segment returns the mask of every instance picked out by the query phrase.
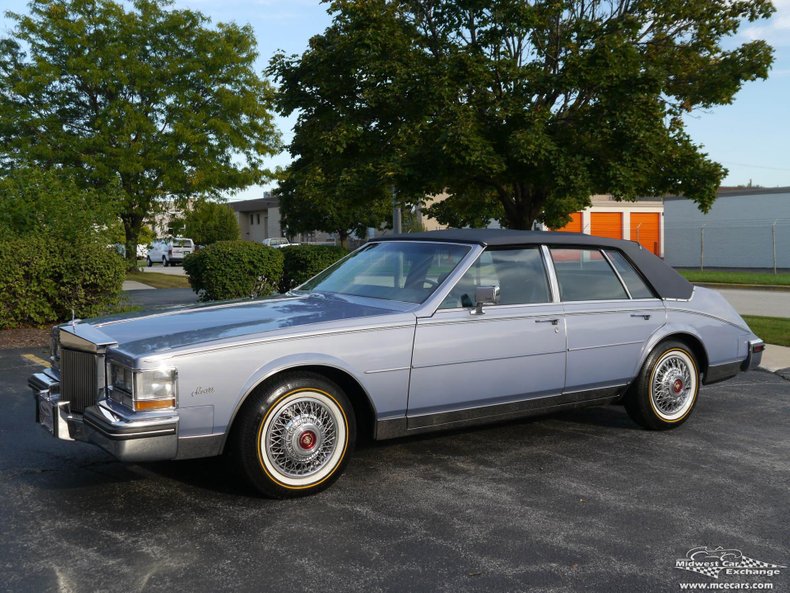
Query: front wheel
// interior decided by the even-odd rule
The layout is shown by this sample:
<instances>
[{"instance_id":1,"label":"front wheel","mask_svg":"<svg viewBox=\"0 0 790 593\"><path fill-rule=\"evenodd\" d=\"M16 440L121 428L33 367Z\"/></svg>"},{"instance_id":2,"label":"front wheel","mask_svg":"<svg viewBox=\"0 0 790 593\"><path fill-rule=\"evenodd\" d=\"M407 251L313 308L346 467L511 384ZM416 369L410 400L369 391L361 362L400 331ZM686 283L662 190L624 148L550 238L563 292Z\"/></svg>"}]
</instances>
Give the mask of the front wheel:
<instances>
[{"instance_id":1,"label":"front wheel","mask_svg":"<svg viewBox=\"0 0 790 593\"><path fill-rule=\"evenodd\" d=\"M356 431L353 409L345 394L338 386L319 375L305 372L290 374L256 392L240 412L241 416L234 430L231 450L242 472L255 488L265 495L274 498L293 498L317 493L331 485L341 474L355 443Z\"/></svg>"},{"instance_id":2,"label":"front wheel","mask_svg":"<svg viewBox=\"0 0 790 593\"><path fill-rule=\"evenodd\" d=\"M679 426L689 417L697 401L700 382L700 375L695 356L685 344L673 341L667 341L658 345L648 357L636 382L626 395L624 403L629 416L643 427L654 430L665 430Z\"/></svg>"}]
</instances>

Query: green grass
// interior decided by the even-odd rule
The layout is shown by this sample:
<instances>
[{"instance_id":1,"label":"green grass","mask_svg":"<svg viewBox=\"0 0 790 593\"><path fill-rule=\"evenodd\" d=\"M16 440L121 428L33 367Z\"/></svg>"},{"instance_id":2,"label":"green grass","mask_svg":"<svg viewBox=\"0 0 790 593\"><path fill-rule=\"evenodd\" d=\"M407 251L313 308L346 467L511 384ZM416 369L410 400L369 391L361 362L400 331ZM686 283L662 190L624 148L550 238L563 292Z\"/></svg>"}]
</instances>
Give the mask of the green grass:
<instances>
[{"instance_id":1,"label":"green grass","mask_svg":"<svg viewBox=\"0 0 790 593\"><path fill-rule=\"evenodd\" d=\"M790 287L790 274L786 273L777 274L758 272L703 271L695 270L678 270L679 273L691 282L702 282L730 284L775 285L786 286Z\"/></svg>"},{"instance_id":2,"label":"green grass","mask_svg":"<svg viewBox=\"0 0 790 593\"><path fill-rule=\"evenodd\" d=\"M128 272L125 279L142 283L155 288L190 288L188 280L186 276L181 276L158 273L132 271Z\"/></svg>"},{"instance_id":3,"label":"green grass","mask_svg":"<svg viewBox=\"0 0 790 593\"><path fill-rule=\"evenodd\" d=\"M750 316L744 315L743 318L746 321L753 332L767 343L790 347L790 319L758 316Z\"/></svg>"}]
</instances>

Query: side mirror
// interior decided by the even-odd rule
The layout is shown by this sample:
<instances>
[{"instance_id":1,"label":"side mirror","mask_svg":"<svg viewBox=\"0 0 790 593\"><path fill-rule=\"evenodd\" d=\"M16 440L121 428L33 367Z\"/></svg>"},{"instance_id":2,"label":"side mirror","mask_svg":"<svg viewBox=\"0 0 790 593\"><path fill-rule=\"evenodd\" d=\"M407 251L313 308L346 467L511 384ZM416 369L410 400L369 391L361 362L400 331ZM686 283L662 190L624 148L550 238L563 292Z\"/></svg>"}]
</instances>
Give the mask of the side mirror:
<instances>
[{"instance_id":1,"label":"side mirror","mask_svg":"<svg viewBox=\"0 0 790 593\"><path fill-rule=\"evenodd\" d=\"M475 301L476 307L473 314L480 315L484 314L483 305L497 305L500 301L500 287L497 285L492 285L490 286L477 286L475 289Z\"/></svg>"}]
</instances>

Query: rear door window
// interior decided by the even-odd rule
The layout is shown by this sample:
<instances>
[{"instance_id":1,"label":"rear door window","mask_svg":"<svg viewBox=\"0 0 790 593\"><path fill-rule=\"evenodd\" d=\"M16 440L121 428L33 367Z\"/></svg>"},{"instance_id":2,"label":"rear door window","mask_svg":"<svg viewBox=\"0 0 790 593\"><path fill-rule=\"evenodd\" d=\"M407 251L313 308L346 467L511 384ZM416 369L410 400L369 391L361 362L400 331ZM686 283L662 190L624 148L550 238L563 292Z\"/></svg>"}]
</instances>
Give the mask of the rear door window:
<instances>
[{"instance_id":1,"label":"rear door window","mask_svg":"<svg viewBox=\"0 0 790 593\"><path fill-rule=\"evenodd\" d=\"M628 294L611 266L600 250L575 248L550 248L559 287L561 300L566 301L608 300L629 299Z\"/></svg>"}]
</instances>

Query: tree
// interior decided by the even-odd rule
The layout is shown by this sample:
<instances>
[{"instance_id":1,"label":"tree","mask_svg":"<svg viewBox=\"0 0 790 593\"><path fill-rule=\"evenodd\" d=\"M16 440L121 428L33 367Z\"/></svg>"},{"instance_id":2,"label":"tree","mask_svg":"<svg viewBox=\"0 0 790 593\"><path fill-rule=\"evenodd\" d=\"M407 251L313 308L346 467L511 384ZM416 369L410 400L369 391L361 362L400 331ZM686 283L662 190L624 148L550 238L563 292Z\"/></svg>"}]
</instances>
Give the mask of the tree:
<instances>
[{"instance_id":1,"label":"tree","mask_svg":"<svg viewBox=\"0 0 790 593\"><path fill-rule=\"evenodd\" d=\"M300 158L290 166L286 177L282 180L276 193L280 200L282 224L289 235L319 230L336 234L342 246L348 249L348 238L353 234L364 238L367 227L380 228L392 213L392 201L382 186L365 185L364 177L347 174L343 176L325 175L320 163L313 161L306 165L305 160Z\"/></svg>"},{"instance_id":2,"label":"tree","mask_svg":"<svg viewBox=\"0 0 790 593\"><path fill-rule=\"evenodd\" d=\"M588 205L591 194L612 193L616 199L634 199L640 195L683 194L707 211L726 169L709 159L686 133L682 117L689 112L731 102L744 82L766 77L772 61L772 48L758 39L727 50L721 45L742 23L768 17L774 10L770 0L697 0L693 2L666 0L491 0L483 3L466 0L335 0L330 6L334 23L300 56L275 55L269 69L280 85L279 107L285 114L300 110L290 151L312 168L326 166L336 180L361 160L377 172L370 177L394 184L403 195L450 193L450 197L427 213L454 224L469 224L491 215L510 228L530 228L536 218L560 227L572 212Z\"/></svg>"},{"instance_id":3,"label":"tree","mask_svg":"<svg viewBox=\"0 0 790 593\"><path fill-rule=\"evenodd\" d=\"M123 198L120 188L116 187L101 192L80 187L72 177L62 171L19 168L0 179L0 241L5 240L36 237L51 237L69 243L100 242L105 246L117 241L118 208Z\"/></svg>"},{"instance_id":4,"label":"tree","mask_svg":"<svg viewBox=\"0 0 790 593\"><path fill-rule=\"evenodd\" d=\"M144 221L164 199L196 195L213 195L261 182L267 175L261 160L278 149L278 140L269 109L272 103L272 87L253 70L256 53L253 29L226 23L211 27L206 17L191 10L167 10L167 0L134 0L130 3L117 3L110 0L32 0L29 15L8 14L17 23L11 37L0 40L0 164L6 171L28 162L47 168L61 168L73 172L84 186L103 191L118 184L124 194L121 213L125 233L127 258L133 264L137 239Z\"/></svg>"},{"instance_id":5,"label":"tree","mask_svg":"<svg viewBox=\"0 0 790 593\"><path fill-rule=\"evenodd\" d=\"M198 200L186 214L184 218L185 226L184 230L185 236L192 238L196 244L205 246L220 241L232 241L240 239L240 231L238 222L234 211L229 205L205 200Z\"/></svg>"}]
</instances>

